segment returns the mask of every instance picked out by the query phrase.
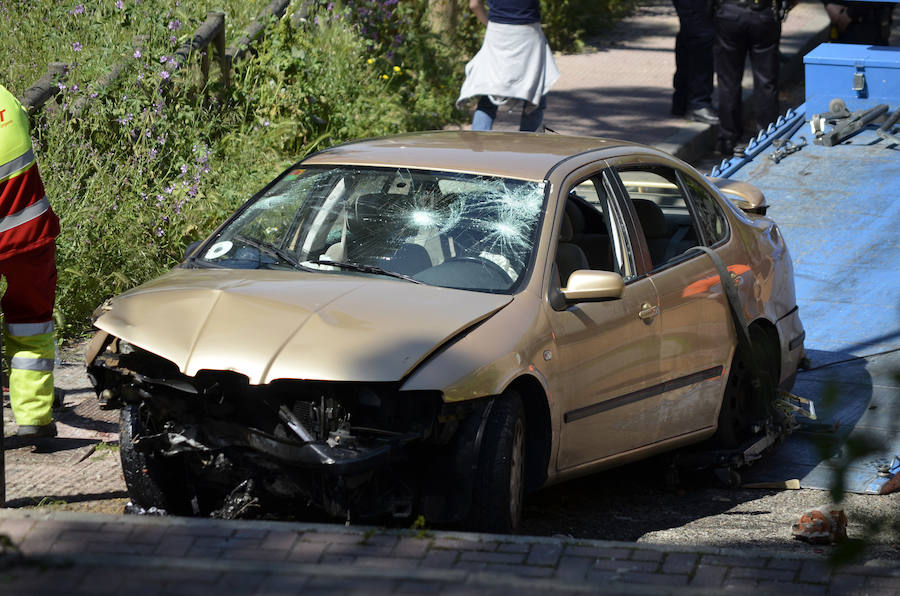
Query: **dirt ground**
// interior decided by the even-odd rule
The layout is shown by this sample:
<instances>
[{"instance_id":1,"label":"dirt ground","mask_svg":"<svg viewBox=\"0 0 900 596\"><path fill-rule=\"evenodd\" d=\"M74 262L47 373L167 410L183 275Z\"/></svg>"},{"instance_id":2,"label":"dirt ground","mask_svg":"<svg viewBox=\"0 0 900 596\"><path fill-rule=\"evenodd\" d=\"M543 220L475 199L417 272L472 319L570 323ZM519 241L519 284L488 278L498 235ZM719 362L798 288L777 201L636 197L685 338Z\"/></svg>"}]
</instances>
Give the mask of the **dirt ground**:
<instances>
[{"instance_id":1,"label":"dirt ground","mask_svg":"<svg viewBox=\"0 0 900 596\"><path fill-rule=\"evenodd\" d=\"M814 546L792 538L791 526L806 509L830 503L829 492L814 490L725 489L710 473L682 474L678 486L667 486L662 461L650 460L547 488L526 498L522 534L688 545L698 544L745 549L781 550L828 556L835 547ZM56 385L66 391L63 407L55 412L60 435L34 446L19 444L13 436L15 428L8 405L4 408L6 455L6 496L8 508L43 508L116 514L122 513L128 500L119 462L118 445L118 411L100 411L86 375L82 357L84 344L64 349L56 373ZM897 513L900 509L900 494L882 496L848 494L843 503L848 519L849 537L871 541L863 558L869 560L900 560L900 530L897 526Z\"/></svg>"}]
</instances>

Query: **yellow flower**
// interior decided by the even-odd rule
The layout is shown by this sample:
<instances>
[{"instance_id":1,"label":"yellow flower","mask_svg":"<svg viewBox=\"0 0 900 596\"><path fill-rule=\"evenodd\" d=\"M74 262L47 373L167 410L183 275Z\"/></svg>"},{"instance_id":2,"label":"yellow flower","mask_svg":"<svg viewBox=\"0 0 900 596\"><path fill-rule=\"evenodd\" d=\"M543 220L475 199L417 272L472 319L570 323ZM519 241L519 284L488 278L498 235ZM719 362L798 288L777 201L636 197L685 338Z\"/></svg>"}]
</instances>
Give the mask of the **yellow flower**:
<instances>
[{"instance_id":1,"label":"yellow flower","mask_svg":"<svg viewBox=\"0 0 900 596\"><path fill-rule=\"evenodd\" d=\"M393 69L395 73L401 73L402 71L400 67L398 66L394 66Z\"/></svg>"},{"instance_id":2,"label":"yellow flower","mask_svg":"<svg viewBox=\"0 0 900 596\"><path fill-rule=\"evenodd\" d=\"M372 58L368 58L366 62L370 65L374 63L374 59Z\"/></svg>"},{"instance_id":3,"label":"yellow flower","mask_svg":"<svg viewBox=\"0 0 900 596\"><path fill-rule=\"evenodd\" d=\"M382 79L387 80L389 79L389 76L386 74L381 75L381 77Z\"/></svg>"}]
</instances>

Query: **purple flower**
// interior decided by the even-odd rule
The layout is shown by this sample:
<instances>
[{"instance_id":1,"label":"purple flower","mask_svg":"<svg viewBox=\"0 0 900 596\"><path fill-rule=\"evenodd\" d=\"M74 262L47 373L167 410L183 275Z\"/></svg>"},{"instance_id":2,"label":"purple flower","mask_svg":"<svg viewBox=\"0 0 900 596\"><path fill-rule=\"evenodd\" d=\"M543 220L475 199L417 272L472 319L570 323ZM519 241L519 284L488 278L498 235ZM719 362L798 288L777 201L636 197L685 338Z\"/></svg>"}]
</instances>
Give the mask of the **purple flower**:
<instances>
[{"instance_id":1,"label":"purple flower","mask_svg":"<svg viewBox=\"0 0 900 596\"><path fill-rule=\"evenodd\" d=\"M169 79L170 75L170 73L168 71L164 70L159 73L161 79L165 80Z\"/></svg>"},{"instance_id":2,"label":"purple flower","mask_svg":"<svg viewBox=\"0 0 900 596\"><path fill-rule=\"evenodd\" d=\"M169 58L166 56L164 55L159 58L159 62L162 63L166 63Z\"/></svg>"},{"instance_id":3,"label":"purple flower","mask_svg":"<svg viewBox=\"0 0 900 596\"><path fill-rule=\"evenodd\" d=\"M73 51L78 52L80 52L82 48L82 44L79 42L74 42L73 44L72 42L72 47Z\"/></svg>"},{"instance_id":4,"label":"purple flower","mask_svg":"<svg viewBox=\"0 0 900 596\"><path fill-rule=\"evenodd\" d=\"M171 30L175 31L181 28L182 24L180 20L176 19L174 19L168 23L168 28Z\"/></svg>"},{"instance_id":5,"label":"purple flower","mask_svg":"<svg viewBox=\"0 0 900 596\"><path fill-rule=\"evenodd\" d=\"M122 0L117 0L115 4L116 8L122 10L124 6Z\"/></svg>"},{"instance_id":6,"label":"purple flower","mask_svg":"<svg viewBox=\"0 0 900 596\"><path fill-rule=\"evenodd\" d=\"M140 49L136 49L133 54L133 58L138 59L140 59L142 56Z\"/></svg>"},{"instance_id":7,"label":"purple flower","mask_svg":"<svg viewBox=\"0 0 900 596\"><path fill-rule=\"evenodd\" d=\"M188 166L186 164L182 164L180 168L180 170L182 174L186 174L188 170Z\"/></svg>"},{"instance_id":8,"label":"purple flower","mask_svg":"<svg viewBox=\"0 0 900 596\"><path fill-rule=\"evenodd\" d=\"M82 14L84 11L84 5L76 5L73 9L69 11L70 16L71 15L75 15Z\"/></svg>"}]
</instances>

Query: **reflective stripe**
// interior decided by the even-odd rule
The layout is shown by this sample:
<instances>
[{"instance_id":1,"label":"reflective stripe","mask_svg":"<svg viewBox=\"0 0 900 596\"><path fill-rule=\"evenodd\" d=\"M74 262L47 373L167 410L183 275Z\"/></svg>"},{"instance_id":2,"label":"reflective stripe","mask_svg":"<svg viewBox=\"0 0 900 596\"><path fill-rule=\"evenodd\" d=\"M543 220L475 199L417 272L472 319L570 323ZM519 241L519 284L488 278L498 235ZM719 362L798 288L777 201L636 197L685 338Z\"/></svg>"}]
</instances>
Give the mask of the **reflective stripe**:
<instances>
[{"instance_id":1,"label":"reflective stripe","mask_svg":"<svg viewBox=\"0 0 900 596\"><path fill-rule=\"evenodd\" d=\"M39 371L53 371L55 362L54 358L31 358L17 356L10 359L10 368L13 369Z\"/></svg>"},{"instance_id":2,"label":"reflective stripe","mask_svg":"<svg viewBox=\"0 0 900 596\"><path fill-rule=\"evenodd\" d=\"M33 204L26 207L15 213L0 219L0 232L4 232L35 219L50 209L50 204L48 199L45 197Z\"/></svg>"},{"instance_id":3,"label":"reflective stripe","mask_svg":"<svg viewBox=\"0 0 900 596\"><path fill-rule=\"evenodd\" d=\"M33 148L29 148L24 154L4 164L0 165L0 180L3 180L27 166L35 160Z\"/></svg>"},{"instance_id":4,"label":"reflective stripe","mask_svg":"<svg viewBox=\"0 0 900 596\"><path fill-rule=\"evenodd\" d=\"M37 335L50 334L54 332L54 321L50 321L35 323L11 323L6 325L8 334L14 336L33 336Z\"/></svg>"}]
</instances>

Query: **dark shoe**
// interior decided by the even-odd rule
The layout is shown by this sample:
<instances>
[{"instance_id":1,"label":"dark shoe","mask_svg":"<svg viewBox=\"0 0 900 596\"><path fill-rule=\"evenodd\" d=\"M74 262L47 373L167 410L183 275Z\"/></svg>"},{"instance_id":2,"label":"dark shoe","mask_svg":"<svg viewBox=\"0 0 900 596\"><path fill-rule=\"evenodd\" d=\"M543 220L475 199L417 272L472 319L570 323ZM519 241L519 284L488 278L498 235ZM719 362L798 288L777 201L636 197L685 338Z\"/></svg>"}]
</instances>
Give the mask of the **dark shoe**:
<instances>
[{"instance_id":1,"label":"dark shoe","mask_svg":"<svg viewBox=\"0 0 900 596\"><path fill-rule=\"evenodd\" d=\"M686 117L687 119L711 125L718 125L720 121L718 116L712 108L708 107L703 107L687 111Z\"/></svg>"},{"instance_id":2,"label":"dark shoe","mask_svg":"<svg viewBox=\"0 0 900 596\"><path fill-rule=\"evenodd\" d=\"M730 158L734 155L735 147L734 142L728 139L723 139L719 138L717 142L716 147L716 152L726 158Z\"/></svg>"},{"instance_id":3,"label":"dark shoe","mask_svg":"<svg viewBox=\"0 0 900 596\"><path fill-rule=\"evenodd\" d=\"M34 425L19 425L15 436L23 438L42 438L57 437L57 428L55 422L48 423L50 424L40 426Z\"/></svg>"}]
</instances>

